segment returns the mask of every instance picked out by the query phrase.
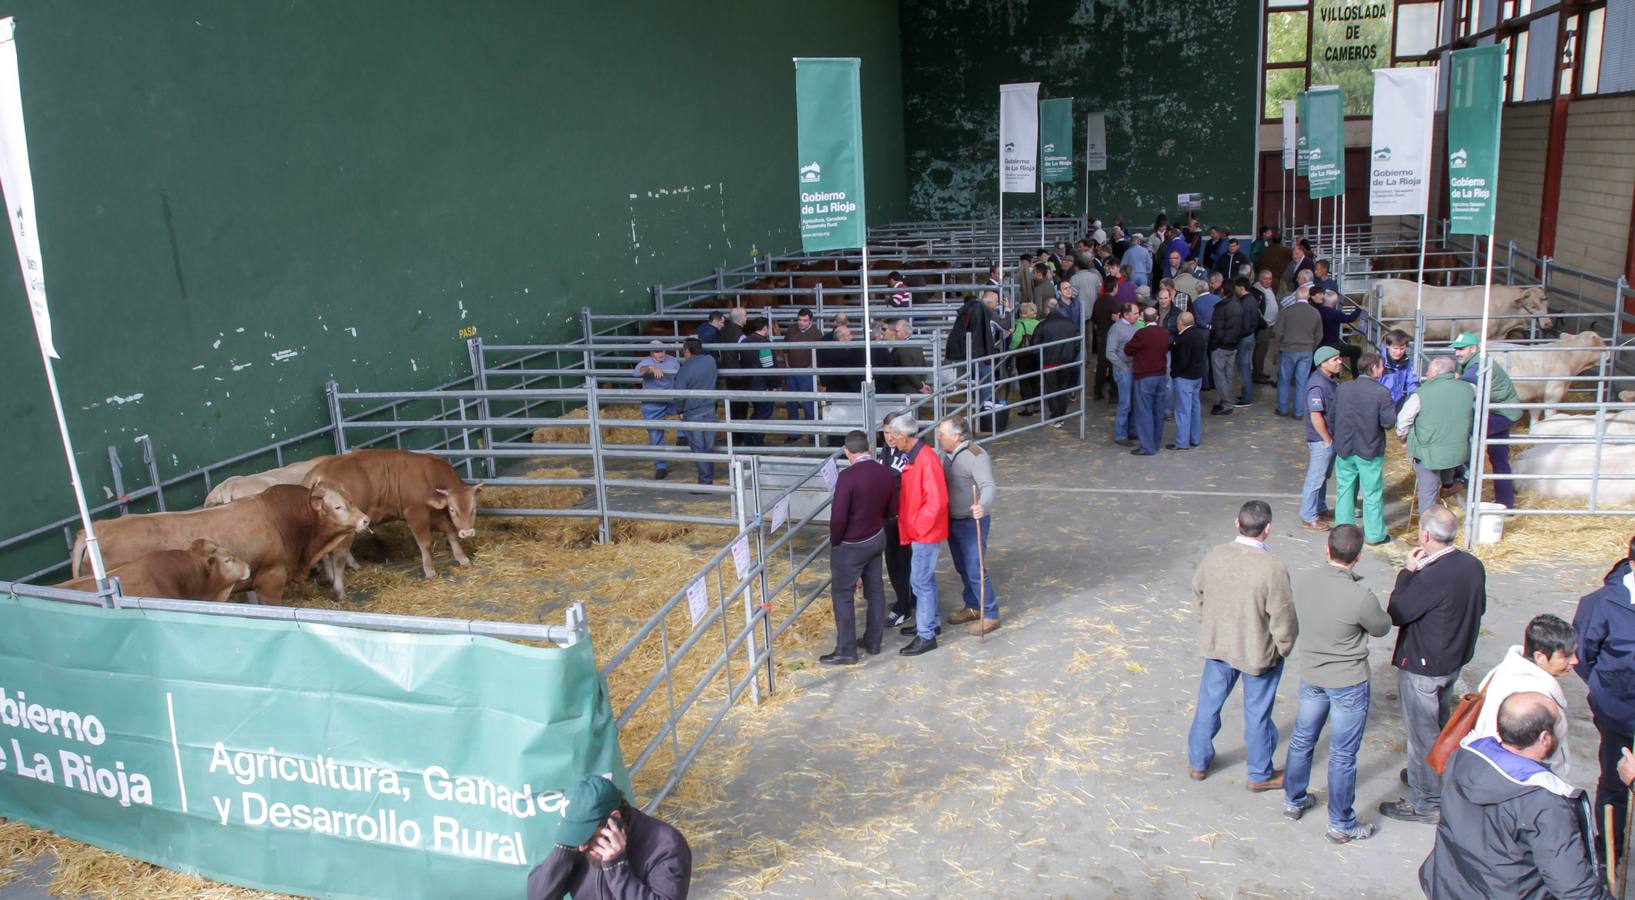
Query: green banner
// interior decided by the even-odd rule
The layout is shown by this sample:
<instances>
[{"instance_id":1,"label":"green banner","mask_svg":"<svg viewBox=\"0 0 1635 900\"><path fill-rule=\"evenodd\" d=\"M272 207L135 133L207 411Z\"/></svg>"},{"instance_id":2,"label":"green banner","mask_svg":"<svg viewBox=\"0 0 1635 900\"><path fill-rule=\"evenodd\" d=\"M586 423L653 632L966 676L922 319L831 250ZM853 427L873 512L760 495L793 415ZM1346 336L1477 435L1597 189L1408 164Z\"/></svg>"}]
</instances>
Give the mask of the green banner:
<instances>
[{"instance_id":1,"label":"green banner","mask_svg":"<svg viewBox=\"0 0 1635 900\"><path fill-rule=\"evenodd\" d=\"M808 252L863 247L866 239L860 87L860 60L855 58L796 59L798 174L802 249Z\"/></svg>"},{"instance_id":2,"label":"green banner","mask_svg":"<svg viewBox=\"0 0 1635 900\"><path fill-rule=\"evenodd\" d=\"M1307 93L1307 114L1303 121L1303 134L1307 136L1306 150L1309 195L1313 200L1343 195L1345 178L1344 165L1344 96L1338 88L1315 88Z\"/></svg>"},{"instance_id":3,"label":"green banner","mask_svg":"<svg viewBox=\"0 0 1635 900\"><path fill-rule=\"evenodd\" d=\"M1059 98L1041 101L1039 106L1040 138L1040 168L1042 180L1046 182L1072 182L1075 175L1074 167L1072 131L1073 125L1073 98Z\"/></svg>"},{"instance_id":4,"label":"green banner","mask_svg":"<svg viewBox=\"0 0 1635 900\"><path fill-rule=\"evenodd\" d=\"M1450 228L1453 233L1486 235L1493 233L1499 158L1500 119L1503 93L1504 48L1498 44L1451 52L1447 123L1448 168L1450 191Z\"/></svg>"},{"instance_id":5,"label":"green banner","mask_svg":"<svg viewBox=\"0 0 1635 900\"><path fill-rule=\"evenodd\" d=\"M97 608L15 596L0 598L0 814L155 864L260 889L323 897L514 897L523 895L527 873L548 854L561 809L560 790L587 773L608 774L629 793L606 692L587 640L563 649L534 648L481 637L393 633L283 621Z\"/></svg>"},{"instance_id":6,"label":"green banner","mask_svg":"<svg viewBox=\"0 0 1635 900\"><path fill-rule=\"evenodd\" d=\"M1296 177L1309 177L1309 159L1307 152L1309 141L1309 92L1303 91L1297 94L1296 99L1297 140L1296 153Z\"/></svg>"}]
</instances>

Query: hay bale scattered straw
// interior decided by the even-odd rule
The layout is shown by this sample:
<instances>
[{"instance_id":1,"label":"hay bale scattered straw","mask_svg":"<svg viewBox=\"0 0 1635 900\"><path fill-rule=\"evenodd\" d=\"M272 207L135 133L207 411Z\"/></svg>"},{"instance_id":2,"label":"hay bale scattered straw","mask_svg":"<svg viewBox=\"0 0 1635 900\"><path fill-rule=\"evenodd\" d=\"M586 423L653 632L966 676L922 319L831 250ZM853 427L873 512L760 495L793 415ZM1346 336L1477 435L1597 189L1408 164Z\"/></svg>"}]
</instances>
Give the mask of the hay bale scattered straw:
<instances>
[{"instance_id":1,"label":"hay bale scattered straw","mask_svg":"<svg viewBox=\"0 0 1635 900\"><path fill-rule=\"evenodd\" d=\"M533 432L532 439L533 443L552 444L589 444L588 426L549 426L538 428ZM625 444L647 444L647 429L643 427L617 426L602 425L601 430L602 443ZM598 412L601 419L642 420L639 405L599 405ZM589 415L585 406L566 411L560 418L584 419ZM675 437L673 428L666 431L664 442L666 446L673 444Z\"/></svg>"},{"instance_id":2,"label":"hay bale scattered straw","mask_svg":"<svg viewBox=\"0 0 1635 900\"><path fill-rule=\"evenodd\" d=\"M73 841L15 821L0 823L0 885L12 879L24 868L43 857L54 857L56 869L48 891L54 896L120 899L138 897L148 900L276 900L285 896L215 883L201 877L184 874Z\"/></svg>"}]
</instances>

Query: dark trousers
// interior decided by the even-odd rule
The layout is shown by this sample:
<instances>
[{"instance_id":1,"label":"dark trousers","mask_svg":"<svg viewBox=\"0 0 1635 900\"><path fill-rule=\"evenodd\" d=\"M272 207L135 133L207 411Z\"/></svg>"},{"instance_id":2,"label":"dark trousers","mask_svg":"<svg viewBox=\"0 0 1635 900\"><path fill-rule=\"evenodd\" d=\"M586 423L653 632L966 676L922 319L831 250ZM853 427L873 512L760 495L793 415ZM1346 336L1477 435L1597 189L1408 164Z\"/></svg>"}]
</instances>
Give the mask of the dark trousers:
<instances>
[{"instance_id":1,"label":"dark trousers","mask_svg":"<svg viewBox=\"0 0 1635 900\"><path fill-rule=\"evenodd\" d=\"M1272 342L1269 333L1270 329L1264 328L1257 331L1252 357L1253 359L1252 377L1256 382L1268 378L1265 369L1265 361Z\"/></svg>"},{"instance_id":2,"label":"dark trousers","mask_svg":"<svg viewBox=\"0 0 1635 900\"><path fill-rule=\"evenodd\" d=\"M1492 473L1496 475L1509 475L1512 471L1510 460L1510 445L1489 443L1486 449ZM1486 436L1490 439L1508 440L1513 423L1507 416L1489 412L1486 424ZM1492 480L1496 502L1508 507L1515 507L1515 482L1506 478Z\"/></svg>"},{"instance_id":3,"label":"dark trousers","mask_svg":"<svg viewBox=\"0 0 1635 900\"><path fill-rule=\"evenodd\" d=\"M774 417L775 403L771 401L758 401L751 404L750 420L769 420ZM766 433L756 431L744 434L744 443L749 446L765 446Z\"/></svg>"},{"instance_id":4,"label":"dark trousers","mask_svg":"<svg viewBox=\"0 0 1635 900\"><path fill-rule=\"evenodd\" d=\"M843 655L855 655L858 647L854 596L857 583L861 577L866 605L865 631L862 641L866 648L879 647L883 637L885 604L882 576L882 553L886 540L883 530L863 541L832 546L830 556L832 602L837 630L836 651Z\"/></svg>"},{"instance_id":5,"label":"dark trousers","mask_svg":"<svg viewBox=\"0 0 1635 900\"><path fill-rule=\"evenodd\" d=\"M1603 808L1609 805L1613 807L1613 833L1618 840L1622 840L1627 807L1628 789L1618 776L1616 768L1621 756L1622 748L1629 747L1635 742L1635 737L1628 729L1628 723L1612 721L1598 714L1593 714L1593 721L1600 735L1599 755L1600 775L1595 800L1594 818L1597 831L1605 827ZM1604 847L1604 839L1595 841L1597 848Z\"/></svg>"},{"instance_id":6,"label":"dark trousers","mask_svg":"<svg viewBox=\"0 0 1635 900\"><path fill-rule=\"evenodd\" d=\"M1069 396L1067 392L1073 385L1077 367L1072 365L1058 366L1047 371L1045 384L1048 392L1060 392L1046 400L1050 419L1060 418L1066 414Z\"/></svg>"},{"instance_id":7,"label":"dark trousers","mask_svg":"<svg viewBox=\"0 0 1635 900\"><path fill-rule=\"evenodd\" d=\"M1041 378L1038 359L1025 354L1017 359L1017 370L1021 378L1018 382L1021 398L1023 404L1018 411L1019 414L1031 415L1037 411L1037 398L1041 395L1040 384Z\"/></svg>"},{"instance_id":8,"label":"dark trousers","mask_svg":"<svg viewBox=\"0 0 1635 900\"><path fill-rule=\"evenodd\" d=\"M701 431L681 431L680 434L685 440L691 453L713 453L717 433L713 431ZM713 484L715 464L709 461L700 461L696 463L699 484ZM707 415L700 417L684 417L684 421L697 422L714 422L713 409Z\"/></svg>"},{"instance_id":9,"label":"dark trousers","mask_svg":"<svg viewBox=\"0 0 1635 900\"><path fill-rule=\"evenodd\" d=\"M915 600L911 585L911 547L901 544L897 518L886 518L884 530L886 540L883 552L885 566L894 595L894 601L890 609L890 613L907 618L915 614Z\"/></svg>"}]
</instances>

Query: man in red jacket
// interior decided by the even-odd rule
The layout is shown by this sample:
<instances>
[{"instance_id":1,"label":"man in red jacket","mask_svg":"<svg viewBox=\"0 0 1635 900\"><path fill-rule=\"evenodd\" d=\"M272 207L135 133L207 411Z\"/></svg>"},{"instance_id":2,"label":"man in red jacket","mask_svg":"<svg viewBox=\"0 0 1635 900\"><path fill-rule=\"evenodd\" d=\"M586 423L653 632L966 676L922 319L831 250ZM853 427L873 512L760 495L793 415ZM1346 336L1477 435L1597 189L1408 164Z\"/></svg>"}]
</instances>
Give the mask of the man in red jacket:
<instances>
[{"instance_id":1,"label":"man in red jacket","mask_svg":"<svg viewBox=\"0 0 1635 900\"><path fill-rule=\"evenodd\" d=\"M908 459L901 472L898 529L901 543L911 547L911 583L916 602L916 622L900 630L901 635L915 634L914 640L899 651L904 656L916 656L937 648L937 636L941 632L935 571L941 544L948 538L948 497L941 463L933 449L917 436L919 425L913 413L903 412L889 418L885 431L887 445L906 454Z\"/></svg>"}]
</instances>

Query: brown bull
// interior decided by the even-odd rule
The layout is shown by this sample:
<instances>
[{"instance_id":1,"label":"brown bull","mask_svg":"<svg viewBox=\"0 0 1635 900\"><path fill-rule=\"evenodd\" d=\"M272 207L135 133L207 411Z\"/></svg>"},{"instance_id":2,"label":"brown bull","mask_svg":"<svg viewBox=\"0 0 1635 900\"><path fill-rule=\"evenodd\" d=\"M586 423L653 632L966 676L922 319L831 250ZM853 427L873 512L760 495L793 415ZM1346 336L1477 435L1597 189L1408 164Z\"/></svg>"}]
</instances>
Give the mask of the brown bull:
<instances>
[{"instance_id":1,"label":"brown bull","mask_svg":"<svg viewBox=\"0 0 1635 900\"><path fill-rule=\"evenodd\" d=\"M212 541L200 539L184 550L159 550L144 555L135 560L110 569L107 575L119 578L121 593L127 596L224 602L240 583L250 581L252 571L249 565ZM86 576L57 585L63 588L93 592L97 588L93 576Z\"/></svg>"},{"instance_id":2,"label":"brown bull","mask_svg":"<svg viewBox=\"0 0 1635 900\"><path fill-rule=\"evenodd\" d=\"M96 530L104 561L111 566L133 561L153 551L188 548L199 539L213 541L250 566L250 584L263 602L278 603L288 582L300 578L346 538L368 527L369 521L342 488L331 486L276 485L259 494L224 505L181 512L129 515L99 523ZM80 577L85 544L84 531L77 536L72 559L74 577Z\"/></svg>"}]
</instances>

